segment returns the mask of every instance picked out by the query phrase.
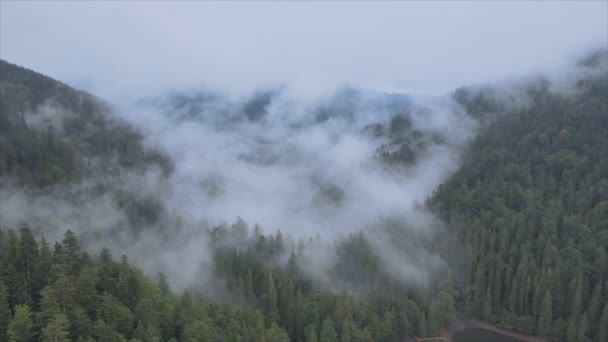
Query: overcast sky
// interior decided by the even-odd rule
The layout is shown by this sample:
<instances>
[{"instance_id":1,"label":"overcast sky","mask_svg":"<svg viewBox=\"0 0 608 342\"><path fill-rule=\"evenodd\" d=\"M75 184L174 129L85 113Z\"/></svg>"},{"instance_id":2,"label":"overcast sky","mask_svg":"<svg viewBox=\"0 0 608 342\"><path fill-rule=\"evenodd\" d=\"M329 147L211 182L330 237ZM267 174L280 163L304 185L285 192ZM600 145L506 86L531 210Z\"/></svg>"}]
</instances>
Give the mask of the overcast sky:
<instances>
[{"instance_id":1,"label":"overcast sky","mask_svg":"<svg viewBox=\"0 0 608 342\"><path fill-rule=\"evenodd\" d=\"M220 2L71 2L49 1L32 2L0 1L0 58L25 66L116 101L123 96L142 96L165 90L199 86L241 92L258 87L286 83L299 91L315 94L344 83L383 89L398 89L414 93L439 93L460 85L501 79L534 71L546 71L559 68L593 47L605 47L608 40L608 1L555 2L543 1L519 2L512 1L470 2L443 1L434 3L402 2L280 2Z\"/></svg>"}]
</instances>

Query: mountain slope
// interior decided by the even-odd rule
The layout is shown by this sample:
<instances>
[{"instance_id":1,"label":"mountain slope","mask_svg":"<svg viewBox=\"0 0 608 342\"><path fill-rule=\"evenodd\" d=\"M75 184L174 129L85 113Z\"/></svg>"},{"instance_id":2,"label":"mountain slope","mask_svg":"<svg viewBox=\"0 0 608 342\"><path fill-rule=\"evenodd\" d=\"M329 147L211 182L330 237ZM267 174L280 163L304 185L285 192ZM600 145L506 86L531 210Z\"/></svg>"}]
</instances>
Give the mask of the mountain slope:
<instances>
[{"instance_id":1,"label":"mountain slope","mask_svg":"<svg viewBox=\"0 0 608 342\"><path fill-rule=\"evenodd\" d=\"M166 173L171 172L171 165L168 159L155 151L145 149L143 145L143 137L133 128L113 116L109 105L88 94L71 88L46 76L4 61L0 59L0 178L7 176L18 178L23 185L43 187L62 182L72 182L121 168L130 169L141 169L155 164Z\"/></svg>"},{"instance_id":2,"label":"mountain slope","mask_svg":"<svg viewBox=\"0 0 608 342\"><path fill-rule=\"evenodd\" d=\"M552 91L552 83L543 81L531 83L521 94L529 98L524 106L500 106L505 102L495 101L491 91L463 89L455 94L469 112L486 122L459 171L438 190L432 204L451 227L454 241L450 248L457 257L454 268L463 272L459 300L471 315L528 333L550 336L559 341L570 341L574 335L581 341L599 340L599 327L606 324L608 306L608 73L596 63L587 66L587 74L574 81L575 87L567 93Z\"/></svg>"},{"instance_id":3,"label":"mountain slope","mask_svg":"<svg viewBox=\"0 0 608 342\"><path fill-rule=\"evenodd\" d=\"M10 339L146 341L393 341L437 335L454 320L456 305L469 315L530 334L538 334L559 341L606 341L608 314L608 74L602 61L590 60L574 81L536 80L516 89L484 87L459 89L454 96L465 112L481 126L457 173L441 186L427 204L450 226L445 239L440 239L440 229L422 239L415 236L421 231L406 229L408 221L386 219L375 227L355 228L337 240L306 239L296 240L282 234L264 234L257 225L251 230L241 218L234 224L204 225L169 219L158 225L164 228L125 238L122 221L117 225L122 244L112 239L120 249L136 249L139 240L150 253L170 254L170 266L199 272L190 276L193 288L210 291L204 294L178 296L169 290L169 284L186 282L159 274L157 285L148 279L123 256L120 262L113 261L107 249L92 257L79 247L92 236L79 241L71 231L51 249L45 240L37 240L27 225L0 233L0 341ZM53 201L66 195L52 189L92 181L103 186L86 188L89 194L110 193L133 227L151 227L165 209L156 198L145 198L120 186L130 180L124 174L140 176L150 167L171 173L169 158L145 148L141 134L112 115L109 105L37 73L0 61L0 185L16 182L18 188L47 193ZM398 113L379 123L364 122L362 134L386 137L385 144L374 150L377 159L397 169L413 165L433 145L444 145L446 138L431 128L424 134L413 129L414 118L428 118L426 110L409 112L407 101L399 99L385 110ZM213 98L201 97L180 99L173 113L219 123L218 128L230 127L235 121L258 125L268 118L272 95L262 95L225 118ZM320 107L310 119L311 126L341 118L352 120L359 101L357 93L349 93ZM408 269L409 253L426 260L434 273L419 283L432 283L432 287L418 286L407 277L427 277L417 269ZM441 251L451 271L433 267L435 251ZM341 189L320 183L330 198L341 201ZM106 224L92 235L95 240L115 227ZM468 135L452 122L451 130L440 130L457 136ZM89 200L86 196L71 194L73 202ZM468 144L468 137L455 139L460 147ZM48 226L42 225L40 237Z\"/></svg>"}]
</instances>

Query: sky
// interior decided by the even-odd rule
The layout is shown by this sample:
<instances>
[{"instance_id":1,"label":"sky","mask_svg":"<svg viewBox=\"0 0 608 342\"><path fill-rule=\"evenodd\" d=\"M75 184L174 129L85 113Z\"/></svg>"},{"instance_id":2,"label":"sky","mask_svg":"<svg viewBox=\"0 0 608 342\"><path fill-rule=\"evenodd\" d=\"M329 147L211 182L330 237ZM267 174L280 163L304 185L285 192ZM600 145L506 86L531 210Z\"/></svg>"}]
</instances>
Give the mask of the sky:
<instances>
[{"instance_id":1,"label":"sky","mask_svg":"<svg viewBox=\"0 0 608 342\"><path fill-rule=\"evenodd\" d=\"M521 1L357 2L156 2L134 1L124 2L0 1L0 58L30 68L115 101L130 97L146 96L168 90L202 88L239 93L285 84L301 94L316 96L343 84L419 94L438 94L460 85L499 80L516 75L555 69L571 63L588 49L606 46L608 39L608 2L604 1Z\"/></svg>"}]
</instances>

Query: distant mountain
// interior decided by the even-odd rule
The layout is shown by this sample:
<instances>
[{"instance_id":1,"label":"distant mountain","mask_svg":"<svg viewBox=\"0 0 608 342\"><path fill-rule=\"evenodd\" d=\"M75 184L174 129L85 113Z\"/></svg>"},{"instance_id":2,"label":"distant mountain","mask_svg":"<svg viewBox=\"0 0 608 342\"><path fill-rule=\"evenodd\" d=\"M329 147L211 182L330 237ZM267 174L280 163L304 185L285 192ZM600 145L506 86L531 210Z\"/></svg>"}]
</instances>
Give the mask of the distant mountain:
<instances>
[{"instance_id":1,"label":"distant mountain","mask_svg":"<svg viewBox=\"0 0 608 342\"><path fill-rule=\"evenodd\" d=\"M327 96L305 104L297 103L287 95L285 89L276 89L259 91L250 96L243 99L235 100L217 93L201 91L183 92L174 92L158 100L149 101L145 104L161 109L177 120L197 120L222 126L245 122L267 122L270 108L273 105L286 103L291 105L292 110L305 105L308 115L300 122L291 122L300 125L311 125L318 124L333 118L345 118L349 120L355 120L357 116L363 113L380 112L392 116L403 112L411 106L411 97L404 94L396 94L353 88L343 88Z\"/></svg>"}]
</instances>

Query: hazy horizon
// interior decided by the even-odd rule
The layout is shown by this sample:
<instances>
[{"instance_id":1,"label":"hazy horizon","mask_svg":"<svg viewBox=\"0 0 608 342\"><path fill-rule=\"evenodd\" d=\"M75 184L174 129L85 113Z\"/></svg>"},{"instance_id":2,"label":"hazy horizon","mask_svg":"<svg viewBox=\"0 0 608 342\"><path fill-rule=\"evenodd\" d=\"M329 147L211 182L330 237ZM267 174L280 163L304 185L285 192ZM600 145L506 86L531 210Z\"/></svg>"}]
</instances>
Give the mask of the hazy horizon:
<instances>
[{"instance_id":1,"label":"hazy horizon","mask_svg":"<svg viewBox=\"0 0 608 342\"><path fill-rule=\"evenodd\" d=\"M437 95L462 85L499 81L506 78L540 72L552 72L571 64L589 49L606 47L608 37L607 2L414 2L334 3L270 2L254 3L176 2L88 2L84 3L54 1L50 2L0 2L0 58L32 69L117 103L124 103L140 97L153 96L173 90L203 89L236 94L250 94L256 90L287 85L295 95L307 98L320 96L344 85L417 94Z\"/></svg>"}]
</instances>

